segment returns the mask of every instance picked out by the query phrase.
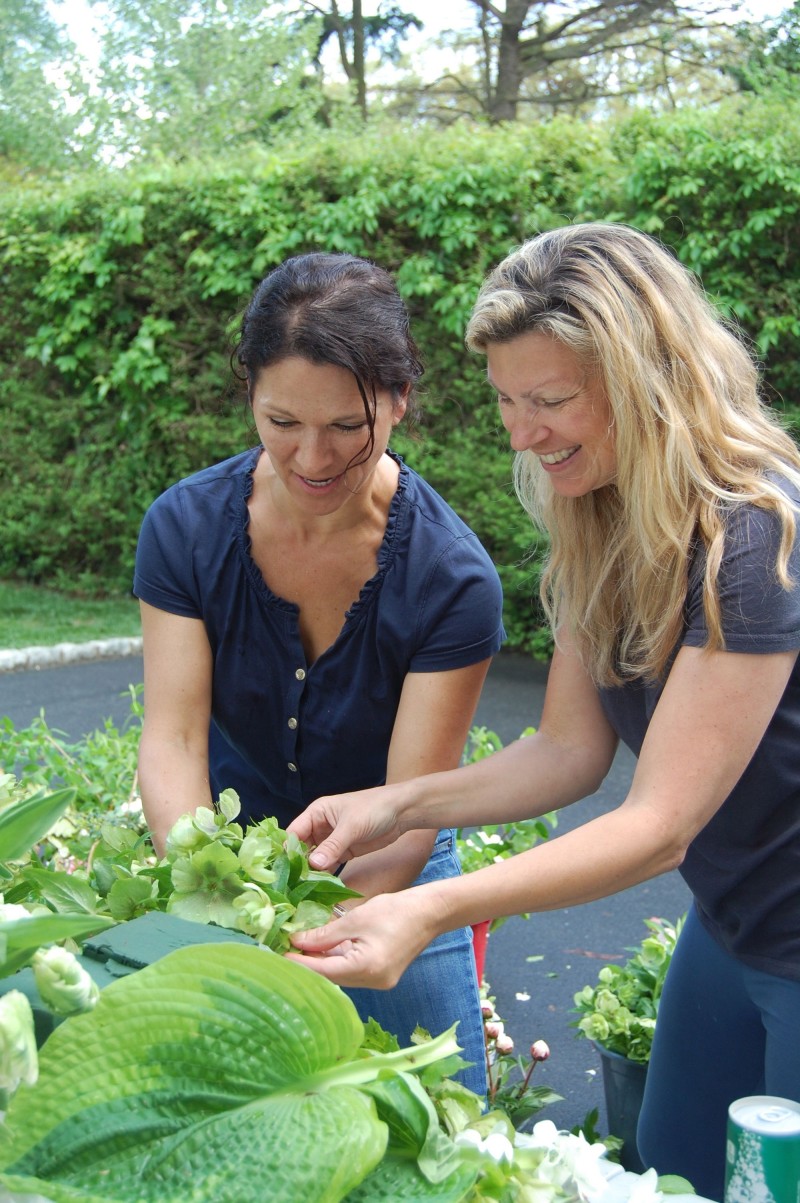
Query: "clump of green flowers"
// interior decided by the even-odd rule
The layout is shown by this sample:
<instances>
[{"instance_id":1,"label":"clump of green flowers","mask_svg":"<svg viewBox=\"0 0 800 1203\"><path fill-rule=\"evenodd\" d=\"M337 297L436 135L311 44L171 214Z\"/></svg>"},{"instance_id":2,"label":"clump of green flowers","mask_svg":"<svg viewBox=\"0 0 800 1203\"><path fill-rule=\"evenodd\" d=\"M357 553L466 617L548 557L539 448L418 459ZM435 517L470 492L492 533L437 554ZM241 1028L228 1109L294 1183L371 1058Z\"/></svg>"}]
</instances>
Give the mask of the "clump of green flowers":
<instances>
[{"instance_id":1,"label":"clump of green flowers","mask_svg":"<svg viewBox=\"0 0 800 1203\"><path fill-rule=\"evenodd\" d=\"M586 986L574 996L575 1008L583 1017L574 1024L579 1032L607 1050L641 1063L649 1061L659 1002L667 970L683 923L681 918L674 925L662 918L652 918L644 921L651 934L645 939L624 966L610 964L600 970L596 987Z\"/></svg>"},{"instance_id":2,"label":"clump of green flowers","mask_svg":"<svg viewBox=\"0 0 800 1203\"><path fill-rule=\"evenodd\" d=\"M177 820L167 837L165 862L169 867L172 888L167 897L165 910L188 920L211 923L242 931L279 953L289 950L291 933L320 926L329 921L333 906L346 899L360 896L330 874L309 868L306 846L293 835L280 828L276 819L270 817L245 829L236 821L241 805L234 789L222 791L215 811L203 806Z\"/></svg>"}]
</instances>

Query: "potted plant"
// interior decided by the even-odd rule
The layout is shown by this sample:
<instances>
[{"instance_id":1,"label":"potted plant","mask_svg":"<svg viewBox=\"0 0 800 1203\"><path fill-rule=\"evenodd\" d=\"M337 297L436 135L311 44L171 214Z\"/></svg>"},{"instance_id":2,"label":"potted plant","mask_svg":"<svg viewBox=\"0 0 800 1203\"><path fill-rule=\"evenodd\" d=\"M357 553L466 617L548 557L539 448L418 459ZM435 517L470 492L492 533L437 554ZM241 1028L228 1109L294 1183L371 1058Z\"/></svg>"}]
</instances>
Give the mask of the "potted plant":
<instances>
[{"instance_id":1,"label":"potted plant","mask_svg":"<svg viewBox=\"0 0 800 1203\"><path fill-rule=\"evenodd\" d=\"M661 917L644 920L649 933L637 948L627 949L634 954L624 965L609 964L600 969L596 986L587 985L574 996L575 1009L582 1017L574 1022L579 1034L590 1039L600 1053L609 1130L623 1141L620 1159L625 1168L639 1172L643 1168L636 1151L636 1130L644 1089L661 992L683 919L673 924Z\"/></svg>"},{"instance_id":2,"label":"potted plant","mask_svg":"<svg viewBox=\"0 0 800 1203\"><path fill-rule=\"evenodd\" d=\"M541 840L547 839L557 822L557 815L553 812L539 818L487 825L478 829L457 829L457 847L463 873L468 873L493 864L529 849ZM501 749L503 745L497 733L482 726L475 726L470 730L462 764L475 763ZM504 922L504 918L481 921L473 925L473 945L479 984L483 981L488 935ZM535 728L527 727L519 738L527 737L535 732Z\"/></svg>"}]
</instances>

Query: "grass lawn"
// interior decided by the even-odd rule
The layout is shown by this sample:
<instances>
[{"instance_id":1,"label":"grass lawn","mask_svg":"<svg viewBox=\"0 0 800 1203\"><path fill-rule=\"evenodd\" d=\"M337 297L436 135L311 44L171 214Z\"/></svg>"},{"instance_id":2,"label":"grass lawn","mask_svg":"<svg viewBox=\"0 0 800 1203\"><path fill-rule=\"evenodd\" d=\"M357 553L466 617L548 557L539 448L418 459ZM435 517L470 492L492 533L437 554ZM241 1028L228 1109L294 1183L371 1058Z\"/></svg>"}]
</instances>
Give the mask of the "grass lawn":
<instances>
[{"instance_id":1,"label":"grass lawn","mask_svg":"<svg viewBox=\"0 0 800 1203\"><path fill-rule=\"evenodd\" d=\"M136 636L141 634L138 603L133 597L121 595L96 599L72 595L22 583L0 581L0 648L12 649L36 645L49 645L61 642L82 642L94 639Z\"/></svg>"}]
</instances>

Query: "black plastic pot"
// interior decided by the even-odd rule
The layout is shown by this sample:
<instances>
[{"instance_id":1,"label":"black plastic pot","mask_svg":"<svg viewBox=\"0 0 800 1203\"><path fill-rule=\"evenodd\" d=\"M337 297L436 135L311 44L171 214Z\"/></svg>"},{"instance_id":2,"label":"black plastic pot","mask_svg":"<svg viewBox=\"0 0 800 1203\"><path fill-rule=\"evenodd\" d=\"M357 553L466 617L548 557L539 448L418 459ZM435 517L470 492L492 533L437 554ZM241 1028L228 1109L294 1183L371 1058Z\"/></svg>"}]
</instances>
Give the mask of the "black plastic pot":
<instances>
[{"instance_id":1,"label":"black plastic pot","mask_svg":"<svg viewBox=\"0 0 800 1203\"><path fill-rule=\"evenodd\" d=\"M630 1060L599 1045L595 1045L601 1059L608 1128L609 1133L623 1140L624 1144L620 1154L620 1162L626 1170L642 1173L646 1168L639 1157L636 1142L636 1133L647 1074L647 1065Z\"/></svg>"}]
</instances>

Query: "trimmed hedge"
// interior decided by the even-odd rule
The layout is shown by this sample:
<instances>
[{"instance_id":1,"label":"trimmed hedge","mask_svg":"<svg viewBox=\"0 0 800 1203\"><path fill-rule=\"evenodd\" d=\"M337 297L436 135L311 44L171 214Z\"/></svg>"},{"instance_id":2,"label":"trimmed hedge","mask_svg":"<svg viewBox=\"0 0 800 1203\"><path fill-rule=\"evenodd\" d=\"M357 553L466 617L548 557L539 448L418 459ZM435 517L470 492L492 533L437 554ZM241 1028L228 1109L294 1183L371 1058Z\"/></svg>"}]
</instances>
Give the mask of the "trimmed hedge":
<instances>
[{"instance_id":1,"label":"trimmed hedge","mask_svg":"<svg viewBox=\"0 0 800 1203\"><path fill-rule=\"evenodd\" d=\"M4 470L0 477L0 575L95 591L128 589L140 517L153 497L175 479L234 452L251 440L242 399L233 386L228 361L237 314L264 273L289 254L320 247L371 256L394 273L408 304L426 365L420 438L400 434L394 445L435 485L482 538L503 575L510 645L529 650L547 649L536 602L536 543L510 489L510 455L478 361L463 349L462 332L484 273L513 246L540 229L574 220L619 219L656 232L702 275L708 289L759 344L772 394L800 403L798 216L800 212L800 116L751 101L745 111L663 118L641 115L613 127L558 120L545 126L365 137L348 144L322 141L293 155L264 155L231 165L110 174L50 194L23 192L0 200L0 335L7 369L0 380Z\"/></svg>"}]
</instances>

